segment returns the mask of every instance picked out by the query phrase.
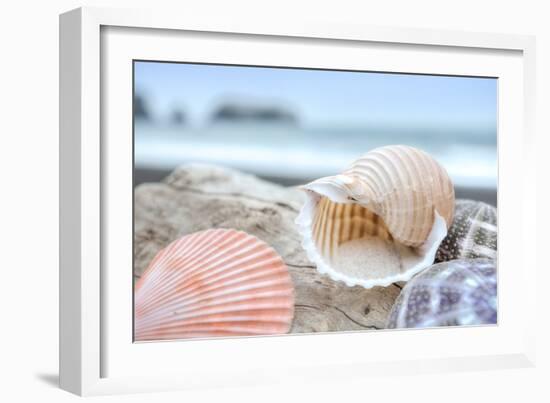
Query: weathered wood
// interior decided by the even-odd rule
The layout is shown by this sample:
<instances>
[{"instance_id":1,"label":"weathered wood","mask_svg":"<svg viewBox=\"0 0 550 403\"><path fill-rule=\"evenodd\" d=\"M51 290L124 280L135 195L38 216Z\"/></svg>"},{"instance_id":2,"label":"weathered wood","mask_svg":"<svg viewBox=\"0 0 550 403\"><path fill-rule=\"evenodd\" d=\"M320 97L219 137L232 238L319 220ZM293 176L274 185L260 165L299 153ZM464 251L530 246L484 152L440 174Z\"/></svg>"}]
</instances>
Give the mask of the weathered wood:
<instances>
[{"instance_id":1,"label":"weathered wood","mask_svg":"<svg viewBox=\"0 0 550 403\"><path fill-rule=\"evenodd\" d=\"M173 240L183 235L211 228L234 228L255 235L275 248L289 267L296 291L295 315L291 332L295 333L373 329L383 328L393 303L400 291L399 286L379 287L368 290L358 287L349 287L319 274L308 260L301 246L301 239L293 222L303 202L302 192L295 188L286 188L240 172L214 166L193 164L179 167L161 183L140 184L135 191L135 246L134 250L135 264L134 271L136 279L140 276L156 253Z\"/></svg>"}]
</instances>

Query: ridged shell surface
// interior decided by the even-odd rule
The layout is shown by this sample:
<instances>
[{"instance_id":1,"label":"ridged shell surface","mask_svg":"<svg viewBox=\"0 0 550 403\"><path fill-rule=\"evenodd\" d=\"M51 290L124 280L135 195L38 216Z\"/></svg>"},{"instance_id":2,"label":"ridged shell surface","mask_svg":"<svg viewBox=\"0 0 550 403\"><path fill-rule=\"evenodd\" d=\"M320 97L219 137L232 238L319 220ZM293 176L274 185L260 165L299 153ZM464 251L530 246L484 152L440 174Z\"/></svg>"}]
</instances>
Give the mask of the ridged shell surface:
<instances>
[{"instance_id":1,"label":"ridged shell surface","mask_svg":"<svg viewBox=\"0 0 550 403\"><path fill-rule=\"evenodd\" d=\"M450 227L453 218L454 206L454 187L446 171L437 161L424 151L408 146L397 145L383 147L372 150L358 159L340 175L318 180L323 183L333 181L334 186L343 190L349 200L367 208L382 219L394 239L405 245L416 247L424 243L433 226L435 208Z\"/></svg>"},{"instance_id":2,"label":"ridged shell surface","mask_svg":"<svg viewBox=\"0 0 550 403\"><path fill-rule=\"evenodd\" d=\"M377 148L367 153L354 162L341 174L319 179L303 186L308 198L296 221L304 240L303 244L310 258L321 272L325 272L335 279L344 281L349 285L359 284L368 287L376 285L386 285L394 281L405 281L421 269L433 264L436 250L452 221L454 212L454 187L445 169L427 153L409 146L396 145ZM368 243L373 237L388 240L387 244L376 242L390 254L395 253L389 250L395 246L398 257L389 269L377 263L372 267L374 274L367 274L368 278L359 278L363 275L354 270L342 274L335 261L342 253L344 244L361 239ZM359 250L360 245L354 245L354 250ZM416 250L406 250L405 246Z\"/></svg>"},{"instance_id":3,"label":"ridged shell surface","mask_svg":"<svg viewBox=\"0 0 550 403\"><path fill-rule=\"evenodd\" d=\"M405 285L395 303L389 317L387 328L415 328L445 326L496 324L497 320L497 274L495 261L490 259L462 259L436 264L414 277Z\"/></svg>"},{"instance_id":4,"label":"ridged shell surface","mask_svg":"<svg viewBox=\"0 0 550 403\"><path fill-rule=\"evenodd\" d=\"M294 290L287 266L273 248L257 238L243 232L229 229L214 229L187 235L171 243L156 255L136 285L134 297L135 308L134 337L136 341L169 340L199 337L269 335L289 332L294 312Z\"/></svg>"},{"instance_id":5,"label":"ridged shell surface","mask_svg":"<svg viewBox=\"0 0 550 403\"><path fill-rule=\"evenodd\" d=\"M482 202L470 200L457 200L456 203L454 219L446 237L440 245L436 255L436 262L440 262L463 258L487 258L496 259L497 255L497 211L496 207Z\"/></svg>"}]
</instances>

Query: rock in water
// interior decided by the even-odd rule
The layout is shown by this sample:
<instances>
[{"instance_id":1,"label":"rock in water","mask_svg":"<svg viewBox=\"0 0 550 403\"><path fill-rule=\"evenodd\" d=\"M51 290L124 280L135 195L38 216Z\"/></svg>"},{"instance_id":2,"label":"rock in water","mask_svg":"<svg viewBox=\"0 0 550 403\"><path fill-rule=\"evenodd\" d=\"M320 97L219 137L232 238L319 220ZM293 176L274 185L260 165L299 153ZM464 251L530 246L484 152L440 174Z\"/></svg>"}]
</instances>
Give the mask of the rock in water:
<instances>
[{"instance_id":1,"label":"rock in water","mask_svg":"<svg viewBox=\"0 0 550 403\"><path fill-rule=\"evenodd\" d=\"M456 200L454 219L446 237L442 242L436 254L435 262L441 262L464 258L485 258L496 259L497 255L497 208L485 203L469 200Z\"/></svg>"},{"instance_id":2,"label":"rock in water","mask_svg":"<svg viewBox=\"0 0 550 403\"><path fill-rule=\"evenodd\" d=\"M301 238L297 231L294 221L303 203L304 193L294 188L286 188L237 171L214 166L193 164L179 167L161 183L150 183L137 186L135 190L134 277L138 279L156 253L172 241L184 235L211 228L232 228L252 234L272 246L282 257L289 269L295 289L295 314L290 333L361 330L383 328L395 299L401 290L397 286L377 287L367 290L361 287L348 287L318 273L313 265L308 260L301 246Z\"/></svg>"},{"instance_id":3,"label":"rock in water","mask_svg":"<svg viewBox=\"0 0 550 403\"><path fill-rule=\"evenodd\" d=\"M497 287L496 264L493 259L462 259L436 264L417 275L406 284L393 307L387 324L387 328L418 328L427 327L495 324L497 320Z\"/></svg>"}]
</instances>

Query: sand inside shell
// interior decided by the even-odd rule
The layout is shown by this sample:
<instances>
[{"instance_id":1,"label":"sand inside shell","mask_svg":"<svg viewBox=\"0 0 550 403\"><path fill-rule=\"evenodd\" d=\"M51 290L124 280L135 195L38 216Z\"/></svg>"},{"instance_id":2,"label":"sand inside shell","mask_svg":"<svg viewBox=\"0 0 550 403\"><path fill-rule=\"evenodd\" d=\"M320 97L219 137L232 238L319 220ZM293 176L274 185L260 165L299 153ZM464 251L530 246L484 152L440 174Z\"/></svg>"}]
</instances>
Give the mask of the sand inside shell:
<instances>
[{"instance_id":1,"label":"sand inside shell","mask_svg":"<svg viewBox=\"0 0 550 403\"><path fill-rule=\"evenodd\" d=\"M422 257L413 249L399 244L391 240L384 239L380 237L371 235L367 235L360 238L355 239L342 243L337 249L332 264L338 271L348 276L356 278L367 278L378 279L387 277L402 273Z\"/></svg>"},{"instance_id":2,"label":"sand inside shell","mask_svg":"<svg viewBox=\"0 0 550 403\"><path fill-rule=\"evenodd\" d=\"M421 246L413 248L403 245L394 239L385 225L383 219L363 205L352 203L330 186L322 184L306 193L306 201L295 221L303 238L302 244L310 260L315 263L318 271L329 276L336 281L343 281L349 286L359 285L368 288L376 286L387 286L394 282L407 281L414 275L433 264L438 246L447 234L447 225L445 220L435 209L433 226L426 240Z\"/></svg>"}]
</instances>

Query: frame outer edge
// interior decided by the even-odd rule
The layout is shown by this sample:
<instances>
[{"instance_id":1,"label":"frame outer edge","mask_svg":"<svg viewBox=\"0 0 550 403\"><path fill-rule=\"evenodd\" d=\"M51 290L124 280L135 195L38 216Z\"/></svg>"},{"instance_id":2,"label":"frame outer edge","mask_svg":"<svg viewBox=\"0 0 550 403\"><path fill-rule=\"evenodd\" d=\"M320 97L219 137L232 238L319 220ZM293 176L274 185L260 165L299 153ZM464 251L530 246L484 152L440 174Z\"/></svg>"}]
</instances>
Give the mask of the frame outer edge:
<instances>
[{"instance_id":1,"label":"frame outer edge","mask_svg":"<svg viewBox=\"0 0 550 403\"><path fill-rule=\"evenodd\" d=\"M524 84L524 132L526 149L524 153L524 162L526 169L524 173L524 194L531 196L523 198L526 205L523 206L525 221L528 225L523 234L528 234L528 228L537 228L537 177L537 139L538 135L537 124L537 64L536 60L537 44L535 36L526 36L523 52ZM537 339L538 315L540 315L540 306L537 302L537 298L540 298L543 282L539 281L530 293L527 293L527 308L525 328L525 348L524 355L533 368L537 365ZM537 246L537 242L531 242L531 239L524 239L524 244L530 244L534 249L534 253L530 254L525 253L527 258L523 269L529 282L540 277L540 271Z\"/></svg>"},{"instance_id":2,"label":"frame outer edge","mask_svg":"<svg viewBox=\"0 0 550 403\"><path fill-rule=\"evenodd\" d=\"M100 258L99 254L100 236L100 138L99 123L100 25L109 25L164 29L176 29L269 35L385 42L473 48L522 50L527 55L525 68L534 74L535 39L524 35L463 32L456 31L379 27L361 28L338 25L331 26L331 34L327 34L326 25L286 23L283 27L269 25L264 27L254 23L246 27L237 26L226 20L181 20L181 16L150 12L150 10L85 7L63 13L60 17L59 56L60 104L59 180L60 218L59 224L60 260L59 290L60 340L59 352L60 388L79 395L111 394L126 388L128 380L123 381L124 387L107 378L108 374L101 372L102 352L100 341ZM507 356L520 366L534 366L534 335L529 333L526 338L525 350L521 353ZM527 132L534 136L534 102L529 102L530 113L525 118ZM161 382L160 387L144 388L149 391L171 389L170 382ZM535 80L533 76L526 87L526 93L534 96ZM533 331L533 323L529 319L528 328ZM534 220L534 213L528 217Z\"/></svg>"},{"instance_id":3,"label":"frame outer edge","mask_svg":"<svg viewBox=\"0 0 550 403\"><path fill-rule=\"evenodd\" d=\"M99 24L133 28L170 29L199 32L214 32L232 34L291 37L332 40L361 41L416 45L454 47L470 47L482 49L525 50L530 42L529 35L488 32L481 32L433 28L420 28L401 26L384 26L356 24L291 18L283 22L279 21L275 23L268 19L250 20L244 25L240 22L233 21L220 14L204 15L181 14L182 8L176 7L160 10L153 8L131 8L87 6L82 8L84 15L94 16Z\"/></svg>"},{"instance_id":4,"label":"frame outer edge","mask_svg":"<svg viewBox=\"0 0 550 403\"><path fill-rule=\"evenodd\" d=\"M101 337L102 318L101 313L101 261L100 257L101 239L100 227L101 217L101 169L100 94L100 72L101 68L100 47L100 32L101 22L93 12L80 8L80 73L80 137L79 151L80 155L80 214L78 218L80 225L80 281L78 285L81 294L79 323L81 327L80 341L81 345L80 355L81 359L81 395L95 394L102 377L108 376L106 372L101 373L101 365L104 364Z\"/></svg>"},{"instance_id":5,"label":"frame outer edge","mask_svg":"<svg viewBox=\"0 0 550 403\"><path fill-rule=\"evenodd\" d=\"M61 15L59 21L59 44L60 48L59 59L59 91L60 95L59 108L59 249L59 301L59 383L61 388L76 394L82 394L82 337L81 241L81 130L82 61L81 56L82 38L81 27L82 17L81 10L73 10Z\"/></svg>"}]
</instances>

